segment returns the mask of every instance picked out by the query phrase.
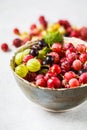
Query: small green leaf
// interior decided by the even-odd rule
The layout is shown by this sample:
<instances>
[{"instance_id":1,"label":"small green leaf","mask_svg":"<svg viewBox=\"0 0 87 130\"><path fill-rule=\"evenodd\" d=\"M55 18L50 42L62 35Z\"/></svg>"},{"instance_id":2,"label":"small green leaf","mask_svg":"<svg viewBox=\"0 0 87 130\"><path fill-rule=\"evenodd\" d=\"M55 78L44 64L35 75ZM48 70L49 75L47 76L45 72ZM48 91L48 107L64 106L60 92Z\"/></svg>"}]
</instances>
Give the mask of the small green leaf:
<instances>
[{"instance_id":1,"label":"small green leaf","mask_svg":"<svg viewBox=\"0 0 87 130\"><path fill-rule=\"evenodd\" d=\"M57 31L55 32L49 32L45 35L44 39L46 43L47 43L49 47L55 42L59 42L62 43L63 41L63 35L61 34Z\"/></svg>"}]
</instances>

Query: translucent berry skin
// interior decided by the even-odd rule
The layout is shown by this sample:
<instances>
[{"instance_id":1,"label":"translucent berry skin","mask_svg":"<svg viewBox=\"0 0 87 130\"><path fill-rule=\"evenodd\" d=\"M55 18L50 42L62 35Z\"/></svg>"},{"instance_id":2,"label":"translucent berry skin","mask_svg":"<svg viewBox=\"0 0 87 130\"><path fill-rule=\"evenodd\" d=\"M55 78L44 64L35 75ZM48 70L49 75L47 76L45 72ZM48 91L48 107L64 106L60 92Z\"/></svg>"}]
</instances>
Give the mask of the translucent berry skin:
<instances>
[{"instance_id":1,"label":"translucent berry skin","mask_svg":"<svg viewBox=\"0 0 87 130\"><path fill-rule=\"evenodd\" d=\"M61 81L56 77L51 77L51 79L48 79L47 83L47 87L50 88L60 88L61 86Z\"/></svg>"},{"instance_id":2,"label":"translucent berry skin","mask_svg":"<svg viewBox=\"0 0 87 130\"><path fill-rule=\"evenodd\" d=\"M36 84L37 86L46 87L46 80L44 78L40 78L36 80Z\"/></svg>"},{"instance_id":3,"label":"translucent berry skin","mask_svg":"<svg viewBox=\"0 0 87 130\"><path fill-rule=\"evenodd\" d=\"M71 79L76 77L76 74L74 72L70 71L68 73L67 71L64 75L64 79L67 81L69 81Z\"/></svg>"},{"instance_id":4,"label":"translucent berry skin","mask_svg":"<svg viewBox=\"0 0 87 130\"><path fill-rule=\"evenodd\" d=\"M53 65L51 66L53 67L50 67L49 71L55 74L59 74L61 71L61 69L59 65L55 64Z\"/></svg>"},{"instance_id":5,"label":"translucent berry skin","mask_svg":"<svg viewBox=\"0 0 87 130\"><path fill-rule=\"evenodd\" d=\"M77 58L77 54L74 52L67 54L67 60L70 64Z\"/></svg>"},{"instance_id":6,"label":"translucent berry skin","mask_svg":"<svg viewBox=\"0 0 87 130\"><path fill-rule=\"evenodd\" d=\"M71 65L70 64L67 60L61 63L61 69L62 73L64 73L70 70L71 69Z\"/></svg>"},{"instance_id":7,"label":"translucent berry skin","mask_svg":"<svg viewBox=\"0 0 87 130\"><path fill-rule=\"evenodd\" d=\"M43 78L44 78L44 75L40 74L38 74L35 79L36 80Z\"/></svg>"},{"instance_id":8,"label":"translucent berry skin","mask_svg":"<svg viewBox=\"0 0 87 130\"><path fill-rule=\"evenodd\" d=\"M9 49L8 44L6 43L2 43L1 46L2 51L7 52Z\"/></svg>"},{"instance_id":9,"label":"translucent berry skin","mask_svg":"<svg viewBox=\"0 0 87 130\"><path fill-rule=\"evenodd\" d=\"M27 67L23 64L18 65L15 69L15 73L21 77L23 78L27 75L28 71Z\"/></svg>"},{"instance_id":10,"label":"translucent berry skin","mask_svg":"<svg viewBox=\"0 0 87 130\"><path fill-rule=\"evenodd\" d=\"M75 78L73 78L69 80L69 84L70 88L80 87L78 86L80 85L78 80Z\"/></svg>"},{"instance_id":11,"label":"translucent berry skin","mask_svg":"<svg viewBox=\"0 0 87 130\"><path fill-rule=\"evenodd\" d=\"M57 75L56 74L49 71L49 72L46 73L44 77L46 81L52 77Z\"/></svg>"},{"instance_id":12,"label":"translucent berry skin","mask_svg":"<svg viewBox=\"0 0 87 130\"><path fill-rule=\"evenodd\" d=\"M87 72L84 73L83 72L79 78L79 82L82 84L87 84Z\"/></svg>"},{"instance_id":13,"label":"translucent berry skin","mask_svg":"<svg viewBox=\"0 0 87 130\"><path fill-rule=\"evenodd\" d=\"M74 60L72 65L73 69L78 71L79 70L82 68L82 62L81 61L77 59L78 60Z\"/></svg>"},{"instance_id":14,"label":"translucent berry skin","mask_svg":"<svg viewBox=\"0 0 87 130\"><path fill-rule=\"evenodd\" d=\"M75 48L74 47L72 43L68 43L64 45L64 50L67 50L71 48Z\"/></svg>"},{"instance_id":15,"label":"translucent berry skin","mask_svg":"<svg viewBox=\"0 0 87 130\"><path fill-rule=\"evenodd\" d=\"M62 48L62 45L58 43L54 43L52 46L52 50L53 52L57 52L57 53L61 52Z\"/></svg>"},{"instance_id":16,"label":"translucent berry skin","mask_svg":"<svg viewBox=\"0 0 87 130\"><path fill-rule=\"evenodd\" d=\"M86 53L82 53L79 57L80 61L83 63L85 63L87 60L87 51Z\"/></svg>"},{"instance_id":17,"label":"translucent berry skin","mask_svg":"<svg viewBox=\"0 0 87 130\"><path fill-rule=\"evenodd\" d=\"M80 30L80 34L82 39L85 40L87 40L87 27L82 27Z\"/></svg>"},{"instance_id":18,"label":"translucent berry skin","mask_svg":"<svg viewBox=\"0 0 87 130\"><path fill-rule=\"evenodd\" d=\"M40 62L36 59L34 58L32 59L31 59L26 63L28 64L26 64L29 71L32 72L36 72L40 70L41 66Z\"/></svg>"},{"instance_id":19,"label":"translucent berry skin","mask_svg":"<svg viewBox=\"0 0 87 130\"><path fill-rule=\"evenodd\" d=\"M77 52L84 53L82 52L86 52L86 46L83 44L77 44L76 47Z\"/></svg>"}]
</instances>

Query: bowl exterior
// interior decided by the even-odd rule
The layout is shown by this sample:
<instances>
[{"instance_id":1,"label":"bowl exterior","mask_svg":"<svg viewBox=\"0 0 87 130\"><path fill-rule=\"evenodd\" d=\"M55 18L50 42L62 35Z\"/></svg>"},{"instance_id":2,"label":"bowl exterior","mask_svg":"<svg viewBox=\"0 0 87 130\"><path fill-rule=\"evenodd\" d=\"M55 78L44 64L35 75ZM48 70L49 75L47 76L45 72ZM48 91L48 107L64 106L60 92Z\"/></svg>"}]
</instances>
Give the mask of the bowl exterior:
<instances>
[{"instance_id":1,"label":"bowl exterior","mask_svg":"<svg viewBox=\"0 0 87 130\"><path fill-rule=\"evenodd\" d=\"M73 108L77 106L86 100L87 100L87 86L75 88L76 89L66 89L58 90L44 89L37 87L36 87L31 84L27 83L22 79L15 75L15 74L14 72L14 76L19 86L28 99L41 106L46 109L50 111L53 111L58 112L67 110Z\"/></svg>"},{"instance_id":2,"label":"bowl exterior","mask_svg":"<svg viewBox=\"0 0 87 130\"><path fill-rule=\"evenodd\" d=\"M51 90L53 89L42 88L35 86L27 81L19 77L14 71L15 66L14 63L14 56L10 62L10 65L14 76L19 86L28 99L41 106L46 109L50 111L53 111L58 112L67 110L73 108L77 106L83 102L87 100L87 85L76 88L68 89L57 89ZM72 42L72 40L74 44L80 43L87 44L84 41L76 39L77 38L64 38L65 42ZM30 45L28 44L32 45L32 43L30 44L31 43L27 44L18 50L16 53L20 51L21 51L22 48L26 48Z\"/></svg>"}]
</instances>

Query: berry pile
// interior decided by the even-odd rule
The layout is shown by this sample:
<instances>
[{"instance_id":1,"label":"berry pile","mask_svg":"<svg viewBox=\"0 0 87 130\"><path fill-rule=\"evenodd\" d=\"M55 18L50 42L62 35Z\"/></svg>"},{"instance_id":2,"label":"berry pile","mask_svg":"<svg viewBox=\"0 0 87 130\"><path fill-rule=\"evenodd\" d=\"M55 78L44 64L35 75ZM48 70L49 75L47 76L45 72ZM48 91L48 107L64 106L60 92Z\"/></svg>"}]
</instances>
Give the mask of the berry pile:
<instances>
[{"instance_id":1,"label":"berry pile","mask_svg":"<svg viewBox=\"0 0 87 130\"><path fill-rule=\"evenodd\" d=\"M63 39L62 35L58 35L56 39L56 36L56 35L51 34L49 37L49 34L44 37L45 38L40 40L35 44L22 51L17 53L15 56L15 70L16 74L28 81L36 85L37 86L53 89L66 88L71 88L78 87L84 84L87 84L87 46L86 46L83 44L79 44L79 43L75 46L71 43L69 43L63 44ZM56 40L58 41L56 43L55 39ZM53 36L54 38L51 37ZM48 37L48 41L47 39Z\"/></svg>"},{"instance_id":2,"label":"berry pile","mask_svg":"<svg viewBox=\"0 0 87 130\"><path fill-rule=\"evenodd\" d=\"M39 24L38 25L34 23L35 24L32 24L29 28L29 32L21 32L18 28L14 28L13 31L14 34L17 35L17 39L16 37L12 42L12 45L18 48L19 47L26 43L28 41L40 39L44 38L44 37L48 32L52 32L50 33L57 31L59 31L63 36L70 37L76 37L81 39L85 41L87 41L87 27L84 26L79 28L75 27L72 25L71 24L68 20L59 20L54 23L50 24L48 22L44 16L40 16L38 19ZM6 45L2 45L1 48L2 50L6 52L9 51L8 47L7 47L8 45L8 44Z\"/></svg>"}]
</instances>

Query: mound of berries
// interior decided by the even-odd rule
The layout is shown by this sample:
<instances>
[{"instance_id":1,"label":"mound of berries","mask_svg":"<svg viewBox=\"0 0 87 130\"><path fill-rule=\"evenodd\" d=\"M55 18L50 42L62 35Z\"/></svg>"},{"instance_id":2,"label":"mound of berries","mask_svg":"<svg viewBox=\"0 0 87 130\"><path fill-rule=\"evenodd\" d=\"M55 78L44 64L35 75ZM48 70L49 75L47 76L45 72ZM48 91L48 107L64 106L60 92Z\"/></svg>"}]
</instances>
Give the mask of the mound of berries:
<instances>
[{"instance_id":1,"label":"mound of berries","mask_svg":"<svg viewBox=\"0 0 87 130\"><path fill-rule=\"evenodd\" d=\"M79 44L79 42L75 47L72 43L68 43L64 44L63 37L58 31L57 31L53 33L49 33L44 37L45 38L38 41L30 47L19 52L15 55L15 73L26 80L34 84L38 87L38 86L46 88L54 89L69 88L73 88L78 87L84 84L87 84L87 46L83 44Z\"/></svg>"}]
</instances>

